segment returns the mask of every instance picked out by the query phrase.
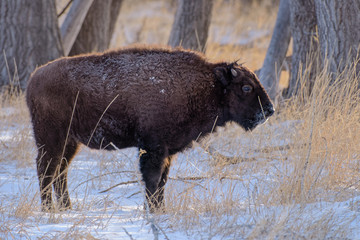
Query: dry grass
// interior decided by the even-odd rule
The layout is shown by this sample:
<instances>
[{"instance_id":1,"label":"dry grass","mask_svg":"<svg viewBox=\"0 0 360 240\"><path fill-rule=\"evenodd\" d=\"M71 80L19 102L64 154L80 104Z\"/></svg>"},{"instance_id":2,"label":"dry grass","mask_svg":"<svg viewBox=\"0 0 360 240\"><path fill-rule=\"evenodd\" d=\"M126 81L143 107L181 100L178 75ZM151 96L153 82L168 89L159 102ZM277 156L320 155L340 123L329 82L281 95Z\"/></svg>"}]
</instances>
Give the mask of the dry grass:
<instances>
[{"instance_id":1,"label":"dry grass","mask_svg":"<svg viewBox=\"0 0 360 240\"><path fill-rule=\"evenodd\" d=\"M305 85L298 97L291 99L279 106L277 115L251 133L246 133L237 126L230 124L194 146L195 151L188 151L178 156L171 171L171 178L166 187L166 214L154 214L151 219L167 234L180 231L191 238L262 239L344 239L352 230L352 220L358 216L360 203L352 200L360 192L360 94L357 86L359 82L353 67L349 67L346 71L339 75L335 84L329 87L329 74L320 68L311 94L307 93ZM34 164L36 149L32 138L30 122L23 95L4 95L0 111L1 133L15 128L16 134L9 139L0 140L1 152L0 162L16 162L16 177L21 180L19 194L9 205L6 194L0 195L0 236L6 239L22 237L30 238L30 232L44 224L55 223L67 223L65 231L38 233L39 239L96 239L86 230L86 226L96 227L96 232L108 228L110 219L124 220L144 216L141 200L132 210L123 208L131 199L139 200L141 186L137 183L133 189L126 181L139 179L136 158L133 151L109 152L82 150L79 154L94 166L84 170L74 162L69 173L83 174L80 182L70 184L73 190L70 194L75 204L73 214L64 213L48 214L39 213L39 193L31 191L37 186L37 178L28 179L24 167ZM212 60L235 60L239 58L251 68L256 69L261 67L270 38L269 34L262 35L245 44L237 44L237 40L257 31L270 33L276 17L276 8L267 11L268 5L258 4L244 8L238 1L217 1L206 54ZM137 42L165 44L171 27L171 19L175 9L170 2L148 1L142 2L125 1L119 23L119 32L112 44L119 46ZM353 211L353 217L337 215L335 202L347 202L348 211ZM91 195L95 191L101 191L121 182L125 184L101 195ZM219 44L219 36L227 36L231 41L226 44ZM147 8L158 9L155 16L149 15ZM0 186L6 183L0 180ZM130 240L132 234L127 233ZM126 211L131 211L131 216Z\"/></svg>"}]
</instances>

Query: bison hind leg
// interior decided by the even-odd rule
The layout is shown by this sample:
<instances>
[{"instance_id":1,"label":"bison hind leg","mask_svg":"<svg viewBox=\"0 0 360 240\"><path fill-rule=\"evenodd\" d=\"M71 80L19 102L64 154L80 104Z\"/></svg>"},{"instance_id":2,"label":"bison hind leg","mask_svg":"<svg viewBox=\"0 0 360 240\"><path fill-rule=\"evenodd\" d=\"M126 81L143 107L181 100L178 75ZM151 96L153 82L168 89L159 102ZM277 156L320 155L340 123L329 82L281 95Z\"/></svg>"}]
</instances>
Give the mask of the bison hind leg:
<instances>
[{"instance_id":1,"label":"bison hind leg","mask_svg":"<svg viewBox=\"0 0 360 240\"><path fill-rule=\"evenodd\" d=\"M71 161L77 152L78 146L77 142L73 140L69 140L66 146L64 151L64 155L61 157L59 166L58 167L55 176L53 184L54 189L57 200L57 208L61 211L67 210L72 208L68 189L67 178L68 168L70 164Z\"/></svg>"},{"instance_id":2,"label":"bison hind leg","mask_svg":"<svg viewBox=\"0 0 360 240\"><path fill-rule=\"evenodd\" d=\"M43 147L41 147L38 151L38 155L36 160L37 164L37 171L39 183L41 200L41 207L42 211L47 212L53 212L55 209L53 205L52 198L52 184L54 175L56 170L56 166L58 165L57 160L57 158L52 158L49 153L45 151Z\"/></svg>"},{"instance_id":3,"label":"bison hind leg","mask_svg":"<svg viewBox=\"0 0 360 240\"><path fill-rule=\"evenodd\" d=\"M77 142L70 140L67 144L64 151L64 155L62 156L62 148L58 148L59 146L51 148L52 147L44 145L38 149L37 165L37 169L39 181L40 189L41 201L41 205L42 211L47 212L54 212L56 208L54 207L52 199L52 188L54 187L55 194L57 199L57 209L62 210L71 209L71 204L67 184L67 177L68 167L72 159L76 152L77 148Z\"/></svg>"}]
</instances>

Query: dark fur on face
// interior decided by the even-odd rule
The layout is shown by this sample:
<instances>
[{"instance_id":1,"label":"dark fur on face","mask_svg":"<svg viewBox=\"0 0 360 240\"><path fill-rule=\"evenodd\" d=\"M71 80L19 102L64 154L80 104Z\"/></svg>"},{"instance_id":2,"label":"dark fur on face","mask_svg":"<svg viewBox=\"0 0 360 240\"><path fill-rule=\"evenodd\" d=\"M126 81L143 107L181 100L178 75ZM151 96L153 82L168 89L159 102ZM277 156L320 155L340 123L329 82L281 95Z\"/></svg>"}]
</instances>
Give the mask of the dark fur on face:
<instances>
[{"instance_id":1,"label":"dark fur on face","mask_svg":"<svg viewBox=\"0 0 360 240\"><path fill-rule=\"evenodd\" d=\"M27 87L26 99L31 115L35 138L39 151L37 159L37 168L40 185L43 210L52 210L52 184L61 210L71 207L67 184L67 169L81 142L91 148L112 150L114 144L118 149L134 146L144 150L140 157L140 168L147 191L147 199L151 209L162 206L164 186L167 179L172 156L190 145L192 141L211 132L214 125L222 126L229 121L234 121L247 130L251 130L271 116L274 110L270 100L254 73L245 67L234 63L210 63L200 54L182 49L158 48L128 48L104 53L62 58L40 67L32 74Z\"/></svg>"},{"instance_id":2,"label":"dark fur on face","mask_svg":"<svg viewBox=\"0 0 360 240\"><path fill-rule=\"evenodd\" d=\"M239 65L236 62L231 64L216 68L215 71L217 77L222 84L224 89L224 100L225 104L224 108L227 112L227 121L231 120L236 122L246 130L253 130L257 125L262 123L274 113L274 108L266 92L258 79L254 73L246 67Z\"/></svg>"}]
</instances>

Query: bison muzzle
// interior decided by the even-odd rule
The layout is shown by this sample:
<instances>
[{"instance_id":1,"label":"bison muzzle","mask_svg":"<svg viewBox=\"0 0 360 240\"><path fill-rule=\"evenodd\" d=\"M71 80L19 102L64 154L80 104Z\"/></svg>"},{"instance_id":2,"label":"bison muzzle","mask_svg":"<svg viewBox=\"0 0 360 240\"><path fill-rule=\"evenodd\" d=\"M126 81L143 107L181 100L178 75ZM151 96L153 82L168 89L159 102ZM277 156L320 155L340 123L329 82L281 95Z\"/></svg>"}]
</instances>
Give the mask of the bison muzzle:
<instances>
[{"instance_id":1,"label":"bison muzzle","mask_svg":"<svg viewBox=\"0 0 360 240\"><path fill-rule=\"evenodd\" d=\"M96 149L107 149L135 147L142 150L140 156L140 169L146 189L147 202L151 210L161 207L164 201L164 189L168 176L172 156L190 145L192 141L211 132L214 126L224 126L226 122L234 121L247 130L252 130L274 113L274 108L267 94L254 73L244 66L233 63L220 62L214 63L209 62L200 54L182 49L156 48L125 48L104 53L61 58L38 68L32 75L27 86L26 98L32 120L35 140L38 148L38 155L36 159L42 204L42 209L46 211L55 210L52 201L52 186L57 198L57 208L61 210L71 208L67 184L67 169L80 144Z\"/></svg>"}]
</instances>

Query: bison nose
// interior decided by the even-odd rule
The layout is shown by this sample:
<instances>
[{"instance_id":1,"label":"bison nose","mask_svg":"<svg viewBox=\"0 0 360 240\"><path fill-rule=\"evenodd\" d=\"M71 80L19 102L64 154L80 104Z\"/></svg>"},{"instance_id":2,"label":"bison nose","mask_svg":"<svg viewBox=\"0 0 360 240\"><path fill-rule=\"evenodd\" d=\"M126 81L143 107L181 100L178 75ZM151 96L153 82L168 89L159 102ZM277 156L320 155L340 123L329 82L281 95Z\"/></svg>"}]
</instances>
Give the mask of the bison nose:
<instances>
[{"instance_id":1,"label":"bison nose","mask_svg":"<svg viewBox=\"0 0 360 240\"><path fill-rule=\"evenodd\" d=\"M275 111L274 107L271 105L269 105L265 107L264 110L265 117L267 118L273 115Z\"/></svg>"}]
</instances>

